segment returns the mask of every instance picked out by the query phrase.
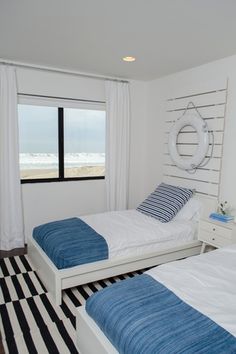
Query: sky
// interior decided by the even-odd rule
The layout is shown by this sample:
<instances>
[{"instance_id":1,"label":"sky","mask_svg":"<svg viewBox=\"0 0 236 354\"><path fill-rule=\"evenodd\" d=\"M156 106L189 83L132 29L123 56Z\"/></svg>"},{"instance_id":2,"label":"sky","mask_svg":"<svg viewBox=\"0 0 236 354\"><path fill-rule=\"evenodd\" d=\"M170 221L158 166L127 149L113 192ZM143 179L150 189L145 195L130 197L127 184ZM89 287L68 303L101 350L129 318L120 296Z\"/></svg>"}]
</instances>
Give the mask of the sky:
<instances>
[{"instance_id":1,"label":"sky","mask_svg":"<svg viewBox=\"0 0 236 354\"><path fill-rule=\"evenodd\" d=\"M20 153L58 153L58 116L56 107L51 107L27 105L18 105L19 125ZM77 153L81 152L100 153L105 152L105 111L76 109L64 108L64 147L65 153Z\"/></svg>"}]
</instances>

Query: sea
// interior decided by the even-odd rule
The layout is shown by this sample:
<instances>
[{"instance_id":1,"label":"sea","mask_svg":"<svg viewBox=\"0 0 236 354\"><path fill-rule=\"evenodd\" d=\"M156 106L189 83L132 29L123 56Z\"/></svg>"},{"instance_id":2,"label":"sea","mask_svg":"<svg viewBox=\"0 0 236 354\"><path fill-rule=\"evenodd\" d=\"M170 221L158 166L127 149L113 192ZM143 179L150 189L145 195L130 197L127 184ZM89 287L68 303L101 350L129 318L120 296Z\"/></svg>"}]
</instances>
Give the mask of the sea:
<instances>
[{"instance_id":1,"label":"sea","mask_svg":"<svg viewBox=\"0 0 236 354\"><path fill-rule=\"evenodd\" d=\"M52 153L20 153L20 164L21 170L40 169L54 169L58 167L58 154ZM101 166L105 165L105 153L86 153L82 152L80 153L65 153L65 160L64 158L65 166L68 168L87 166Z\"/></svg>"}]
</instances>

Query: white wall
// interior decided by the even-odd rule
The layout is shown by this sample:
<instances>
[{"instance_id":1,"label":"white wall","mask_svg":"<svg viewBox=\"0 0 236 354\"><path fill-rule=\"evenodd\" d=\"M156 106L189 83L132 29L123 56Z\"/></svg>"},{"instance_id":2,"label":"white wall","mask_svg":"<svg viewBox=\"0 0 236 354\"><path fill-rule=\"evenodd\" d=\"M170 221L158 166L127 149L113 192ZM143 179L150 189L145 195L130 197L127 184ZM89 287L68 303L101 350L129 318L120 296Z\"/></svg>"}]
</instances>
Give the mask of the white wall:
<instances>
[{"instance_id":1,"label":"white wall","mask_svg":"<svg viewBox=\"0 0 236 354\"><path fill-rule=\"evenodd\" d=\"M23 206L26 238L31 235L33 227L42 223L53 220L79 215L102 212L106 210L105 180L91 180L89 181L75 181L67 182L27 184L22 185ZM105 101L104 81L95 79L84 78L75 76L29 69L17 68L17 76L18 90L20 93L55 96L61 97ZM131 83L131 157L130 180L131 190L129 200L131 206L136 206L136 200L141 198L145 194L141 192L144 181L145 167L143 166L145 151L146 137L140 146L140 139L145 128L145 104L146 100L145 83L136 81Z\"/></svg>"},{"instance_id":2,"label":"white wall","mask_svg":"<svg viewBox=\"0 0 236 354\"><path fill-rule=\"evenodd\" d=\"M98 100L105 101L105 93L104 82L103 80L86 78L72 75L52 72L32 69L17 68L17 77L18 91L21 93L32 94L41 95L39 94L45 95L79 99Z\"/></svg>"},{"instance_id":3,"label":"white wall","mask_svg":"<svg viewBox=\"0 0 236 354\"><path fill-rule=\"evenodd\" d=\"M69 217L77 216L85 214L96 213L101 212L105 210L105 185L104 180L90 180L88 181L75 181L67 182L27 184L22 185L24 215L25 227L25 233L28 238L31 235L33 227L48 221L57 220Z\"/></svg>"},{"instance_id":4,"label":"white wall","mask_svg":"<svg viewBox=\"0 0 236 354\"><path fill-rule=\"evenodd\" d=\"M226 119L226 125L223 156L220 196L220 200L227 200L236 209L236 166L235 162L236 140L236 56L232 56L227 58L210 63L188 70L181 72L156 80L149 82L147 91L148 95L147 106L148 104L149 144L148 150L149 156L149 164L148 169L150 172L150 176L147 182L151 190L155 183L155 180L161 180L162 172L162 158L159 152L163 150L163 140L158 137L164 137L164 125L165 107L164 103L166 98L170 97L177 87L183 87L192 85L196 82L202 81L213 80L218 77L228 77L229 81L228 92L228 97ZM157 164L152 164L157 153ZM155 132L158 132L157 139L155 137Z\"/></svg>"},{"instance_id":5,"label":"white wall","mask_svg":"<svg viewBox=\"0 0 236 354\"><path fill-rule=\"evenodd\" d=\"M236 166L234 162L234 153L236 146L236 55L225 59L214 62L189 70L177 73L160 79L147 82L131 81L131 134L130 157L130 178L129 207L133 208L144 199L146 195L154 189L157 184L161 182L163 170L163 156L165 99L170 96L173 90L180 85L185 86L200 80L207 81L220 76L229 78L229 89L227 109L225 139L221 187L221 199L227 199L236 209ZM22 186L26 236L31 234L32 227L41 223L61 218L90 213L101 212L105 210L105 180L84 181L38 184L27 184ZM17 75L19 91L23 93L30 93L66 97L99 100L105 101L104 81L77 77L70 75L58 74L26 69L17 69Z\"/></svg>"}]
</instances>

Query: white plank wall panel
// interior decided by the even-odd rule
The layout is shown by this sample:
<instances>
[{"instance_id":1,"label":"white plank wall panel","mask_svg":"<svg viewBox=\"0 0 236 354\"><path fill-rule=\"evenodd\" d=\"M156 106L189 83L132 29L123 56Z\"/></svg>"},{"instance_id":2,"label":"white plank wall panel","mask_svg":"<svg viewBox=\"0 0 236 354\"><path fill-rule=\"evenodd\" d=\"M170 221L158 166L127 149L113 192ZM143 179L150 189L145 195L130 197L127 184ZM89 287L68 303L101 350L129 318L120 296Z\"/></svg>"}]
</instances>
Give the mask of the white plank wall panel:
<instances>
[{"instance_id":1,"label":"white plank wall panel","mask_svg":"<svg viewBox=\"0 0 236 354\"><path fill-rule=\"evenodd\" d=\"M170 96L167 98L170 99L182 97L188 97L216 91L222 90L227 88L227 78L224 76L221 77L219 77L209 80L211 81L206 81L196 82L193 84L192 82L186 83L177 89L174 87L172 88L172 92L170 92Z\"/></svg>"},{"instance_id":2,"label":"white plank wall panel","mask_svg":"<svg viewBox=\"0 0 236 354\"><path fill-rule=\"evenodd\" d=\"M190 87L180 88L176 90L172 94L166 101L165 137L164 154L164 182L196 189L197 193L209 195L215 197L219 197L219 192L224 135L225 117L227 98L227 78L221 79L206 83L197 83ZM169 154L168 145L169 131L176 120L182 116L189 102L193 102L198 109L201 115L208 125L208 129L214 133L214 143L212 152L212 137L209 133L209 139L210 145L204 161L200 167L193 173L187 172L176 167ZM184 128L178 136L178 150L181 156L188 158L193 155L197 147L198 141L197 134L190 125ZM193 114L197 114L196 110L191 106L188 111ZM212 153L212 158L208 160Z\"/></svg>"},{"instance_id":3,"label":"white plank wall panel","mask_svg":"<svg viewBox=\"0 0 236 354\"><path fill-rule=\"evenodd\" d=\"M192 173L187 176L189 178L196 180L200 180L206 182L210 181L213 183L218 183L219 179L219 171L203 169L197 169L195 173ZM182 170L175 166L167 166L169 165L165 166L165 173L170 176L175 176L183 178L186 178L186 172L183 170Z\"/></svg>"},{"instance_id":4,"label":"white plank wall panel","mask_svg":"<svg viewBox=\"0 0 236 354\"><path fill-rule=\"evenodd\" d=\"M198 107L202 107L207 106L220 104L221 105L226 103L226 90L222 90L222 91L208 93L200 95L192 96L194 97L180 98L174 99L167 101L167 112L179 109L184 109L187 105L189 101L193 99L194 100L194 104Z\"/></svg>"},{"instance_id":5,"label":"white plank wall panel","mask_svg":"<svg viewBox=\"0 0 236 354\"><path fill-rule=\"evenodd\" d=\"M225 106L225 104L220 104L222 105L214 105L203 107L198 107L198 110L201 115L204 119L220 118L224 118ZM186 107L183 107L185 108L179 110L173 111L168 112L168 117L166 121L169 122L167 121L173 122L180 117L183 113ZM196 111L191 107L188 109L192 112ZM193 96L190 100L194 101L194 100Z\"/></svg>"},{"instance_id":6,"label":"white plank wall panel","mask_svg":"<svg viewBox=\"0 0 236 354\"><path fill-rule=\"evenodd\" d=\"M194 152L196 149L196 145L178 145L178 150L181 156L192 156ZM222 154L222 145L214 145L213 150L213 157L216 157L221 158ZM165 144L164 147L164 154L167 155L165 154L169 155L168 146L168 144ZM209 157L211 152L211 146L209 146L208 152L206 156L207 157Z\"/></svg>"},{"instance_id":7,"label":"white plank wall panel","mask_svg":"<svg viewBox=\"0 0 236 354\"><path fill-rule=\"evenodd\" d=\"M204 165L207 161L208 162L206 166L201 169L210 170L220 171L221 165L221 159L219 158L211 158L209 161L209 158L206 158L203 162ZM170 166L175 166L169 155L166 154L164 157L164 164Z\"/></svg>"},{"instance_id":8,"label":"white plank wall panel","mask_svg":"<svg viewBox=\"0 0 236 354\"><path fill-rule=\"evenodd\" d=\"M174 185L181 186L187 188L191 188L195 189L198 193L208 195L215 197L219 196L218 195L218 184L214 184L207 182L199 181L192 179L183 178L179 178L175 176L165 176L164 181L165 182Z\"/></svg>"},{"instance_id":9,"label":"white plank wall panel","mask_svg":"<svg viewBox=\"0 0 236 354\"><path fill-rule=\"evenodd\" d=\"M214 118L212 119L205 119L208 125L209 130L220 131L224 131L224 118ZM166 122L166 134L168 134L171 128L174 123L175 122ZM188 126L181 131L184 132L192 132L193 130L193 128Z\"/></svg>"},{"instance_id":10,"label":"white plank wall panel","mask_svg":"<svg viewBox=\"0 0 236 354\"><path fill-rule=\"evenodd\" d=\"M191 133L191 132L183 132L179 133L178 138L177 144L190 144L197 145L198 143L198 136L196 132ZM219 132L214 131L214 144L218 145L222 145L223 141L223 136L222 132L223 131ZM166 145L168 143L169 133L165 134L165 141ZM209 136L209 141L211 144L211 136Z\"/></svg>"}]
</instances>

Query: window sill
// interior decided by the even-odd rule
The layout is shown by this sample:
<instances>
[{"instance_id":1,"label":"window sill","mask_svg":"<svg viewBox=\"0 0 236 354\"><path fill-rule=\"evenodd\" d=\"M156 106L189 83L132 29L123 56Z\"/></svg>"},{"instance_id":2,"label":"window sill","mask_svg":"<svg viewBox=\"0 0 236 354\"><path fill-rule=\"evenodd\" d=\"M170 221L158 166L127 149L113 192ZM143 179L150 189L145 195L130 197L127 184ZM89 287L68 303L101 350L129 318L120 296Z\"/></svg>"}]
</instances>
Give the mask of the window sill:
<instances>
[{"instance_id":1,"label":"window sill","mask_svg":"<svg viewBox=\"0 0 236 354\"><path fill-rule=\"evenodd\" d=\"M23 179L21 180L21 184L26 184L39 183L64 182L78 181L93 180L100 180L105 179L105 176L90 176L86 177L76 177L60 178L54 178L36 179Z\"/></svg>"}]
</instances>

